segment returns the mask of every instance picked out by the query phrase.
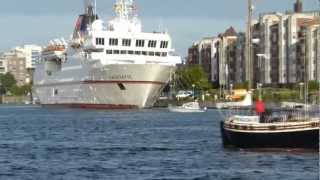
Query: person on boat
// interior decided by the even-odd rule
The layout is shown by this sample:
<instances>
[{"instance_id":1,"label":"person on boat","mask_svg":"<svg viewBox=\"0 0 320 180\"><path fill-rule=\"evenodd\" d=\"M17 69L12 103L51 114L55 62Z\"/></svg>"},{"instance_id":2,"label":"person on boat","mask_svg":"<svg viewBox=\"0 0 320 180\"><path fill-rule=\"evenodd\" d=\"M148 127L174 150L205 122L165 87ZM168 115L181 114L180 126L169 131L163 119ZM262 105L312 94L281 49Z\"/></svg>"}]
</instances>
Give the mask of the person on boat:
<instances>
[{"instance_id":1,"label":"person on boat","mask_svg":"<svg viewBox=\"0 0 320 180\"><path fill-rule=\"evenodd\" d=\"M256 112L258 116L259 114L260 120L260 122L265 122L266 120L265 108L265 104L260 97L256 102L255 108L256 106Z\"/></svg>"}]
</instances>

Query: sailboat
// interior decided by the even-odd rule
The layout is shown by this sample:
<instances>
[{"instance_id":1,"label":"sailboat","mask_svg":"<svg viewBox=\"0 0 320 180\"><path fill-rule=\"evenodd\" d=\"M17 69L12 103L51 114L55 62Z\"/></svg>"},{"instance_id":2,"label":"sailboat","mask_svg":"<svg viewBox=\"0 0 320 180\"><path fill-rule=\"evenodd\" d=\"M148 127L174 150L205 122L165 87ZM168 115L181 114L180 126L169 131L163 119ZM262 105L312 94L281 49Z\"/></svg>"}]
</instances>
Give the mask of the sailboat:
<instances>
[{"instance_id":1,"label":"sailboat","mask_svg":"<svg viewBox=\"0 0 320 180\"><path fill-rule=\"evenodd\" d=\"M225 118L220 125L222 141L224 146L227 147L231 146L241 148L292 148L315 149L319 149L320 114L315 114L313 115L309 113L307 106L306 105L304 111L265 111L264 102L260 99L256 103L256 112L250 111L240 114L233 114ZM227 107L231 107L237 105L243 105L240 103L229 103L225 104L220 104L220 108ZM248 16L252 15L252 1L249 0L249 11L251 11ZM250 66L251 64L251 58L248 59ZM249 32L248 39L252 39ZM246 53L250 54L250 50ZM307 82L309 78L305 78ZM249 17L250 20L253 17ZM249 43L248 47L251 47ZM251 28L250 24L248 27ZM251 88L249 84L249 89Z\"/></svg>"},{"instance_id":2,"label":"sailboat","mask_svg":"<svg viewBox=\"0 0 320 180\"><path fill-rule=\"evenodd\" d=\"M319 117L303 116L299 116L299 113L294 113L290 114L286 113L276 113L274 114L270 114L266 116L261 116L253 114L249 115L234 115L221 122L221 131L223 143L224 146L233 146L241 148L304 148L319 149L319 135L320 119Z\"/></svg>"}]
</instances>

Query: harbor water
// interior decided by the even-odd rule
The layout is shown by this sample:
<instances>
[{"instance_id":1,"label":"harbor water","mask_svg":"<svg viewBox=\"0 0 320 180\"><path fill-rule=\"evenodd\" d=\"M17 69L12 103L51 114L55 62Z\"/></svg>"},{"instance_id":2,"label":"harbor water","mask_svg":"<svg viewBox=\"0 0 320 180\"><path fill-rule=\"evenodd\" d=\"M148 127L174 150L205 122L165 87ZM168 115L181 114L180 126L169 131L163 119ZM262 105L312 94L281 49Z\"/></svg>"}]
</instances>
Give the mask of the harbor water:
<instances>
[{"instance_id":1,"label":"harbor water","mask_svg":"<svg viewBox=\"0 0 320 180\"><path fill-rule=\"evenodd\" d=\"M0 106L0 179L65 179L70 180L93 179L116 180L215 180L223 179L242 180L274 180L278 179L285 180L317 180L319 175L318 152L295 150L258 150L224 149L221 144L219 124L221 117L219 111L211 110L205 113L195 114L172 113L164 109L117 111L100 111L69 109L48 109L35 106Z\"/></svg>"}]
</instances>

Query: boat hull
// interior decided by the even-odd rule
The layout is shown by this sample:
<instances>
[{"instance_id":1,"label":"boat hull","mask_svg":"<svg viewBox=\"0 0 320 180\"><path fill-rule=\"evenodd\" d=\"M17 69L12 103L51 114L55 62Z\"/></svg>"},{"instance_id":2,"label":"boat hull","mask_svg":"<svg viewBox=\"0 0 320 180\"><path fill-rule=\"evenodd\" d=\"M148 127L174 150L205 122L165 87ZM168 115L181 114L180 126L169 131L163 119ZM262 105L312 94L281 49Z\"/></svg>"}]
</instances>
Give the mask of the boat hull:
<instances>
[{"instance_id":1,"label":"boat hull","mask_svg":"<svg viewBox=\"0 0 320 180\"><path fill-rule=\"evenodd\" d=\"M171 107L173 108L169 108L170 113L171 112L184 113L202 113L206 112L205 110L201 109L185 109L177 107Z\"/></svg>"},{"instance_id":2,"label":"boat hull","mask_svg":"<svg viewBox=\"0 0 320 180\"><path fill-rule=\"evenodd\" d=\"M245 131L241 132L228 129L224 127L224 122L221 122L220 126L221 130L221 133L223 144L226 147L231 146L241 148L296 148L315 149L319 149L319 129L315 128L316 129L298 129L294 131L286 132L277 131L271 132L273 131L265 132L255 132Z\"/></svg>"},{"instance_id":3,"label":"boat hull","mask_svg":"<svg viewBox=\"0 0 320 180\"><path fill-rule=\"evenodd\" d=\"M108 65L98 68L90 66L72 66L78 68L70 68L56 73L49 77L43 72L39 72L35 74L35 80L34 91L41 105L48 106L62 106L76 108L103 109L121 109L144 108L148 108L152 107L169 81L171 76L175 69L175 67L155 64L127 64L129 65L120 64L118 65Z\"/></svg>"}]
</instances>

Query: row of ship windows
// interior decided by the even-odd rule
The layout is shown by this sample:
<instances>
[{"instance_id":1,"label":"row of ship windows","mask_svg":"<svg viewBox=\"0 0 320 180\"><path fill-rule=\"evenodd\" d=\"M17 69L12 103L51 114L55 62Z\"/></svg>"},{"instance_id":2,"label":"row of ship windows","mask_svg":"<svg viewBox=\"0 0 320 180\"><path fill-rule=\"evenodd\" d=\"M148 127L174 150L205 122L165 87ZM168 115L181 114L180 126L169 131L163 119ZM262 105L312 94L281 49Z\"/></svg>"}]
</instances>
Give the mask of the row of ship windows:
<instances>
[{"instance_id":1,"label":"row of ship windows","mask_svg":"<svg viewBox=\"0 0 320 180\"><path fill-rule=\"evenodd\" d=\"M109 41L109 46L118 46L119 44L119 39L114 38L110 38ZM131 45L131 39L122 39L122 46L130 47ZM157 41L155 40L149 40L148 43L148 47L151 48L155 48L157 45ZM136 40L136 47L145 47L145 41L147 40ZM105 39L103 38L96 38L96 45L105 45ZM161 41L160 44L160 48L165 49L163 48L168 48L169 42L167 41Z\"/></svg>"},{"instance_id":2,"label":"row of ship windows","mask_svg":"<svg viewBox=\"0 0 320 180\"><path fill-rule=\"evenodd\" d=\"M119 54L125 55L126 54L133 55L137 55L152 56L166 57L169 54L166 52L155 52L139 51L132 51L128 50L130 51L124 50L106 50L106 54L114 54L118 55Z\"/></svg>"}]
</instances>

